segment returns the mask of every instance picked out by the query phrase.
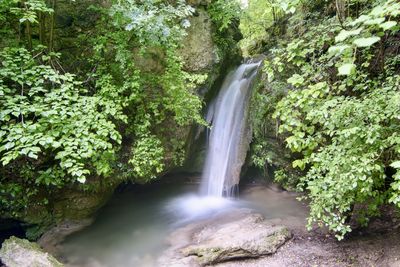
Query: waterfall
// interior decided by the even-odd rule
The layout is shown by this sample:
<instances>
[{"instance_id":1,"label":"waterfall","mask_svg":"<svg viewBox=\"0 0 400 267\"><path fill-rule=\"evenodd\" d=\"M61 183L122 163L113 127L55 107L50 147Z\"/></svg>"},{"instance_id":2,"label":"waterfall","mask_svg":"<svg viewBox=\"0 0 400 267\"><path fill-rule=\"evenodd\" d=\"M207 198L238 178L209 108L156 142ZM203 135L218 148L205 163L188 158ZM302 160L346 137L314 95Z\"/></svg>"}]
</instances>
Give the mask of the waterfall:
<instances>
[{"instance_id":1,"label":"waterfall","mask_svg":"<svg viewBox=\"0 0 400 267\"><path fill-rule=\"evenodd\" d=\"M225 196L232 196L235 188L239 182L241 168L244 162L249 144L249 126L247 123L246 112L250 95L250 90L253 80L256 75L259 63L242 64L235 70L230 72L227 76L216 99L210 107L206 119L212 124L208 139L208 147L202 179L201 190L201 194L220 197Z\"/></svg>"}]
</instances>

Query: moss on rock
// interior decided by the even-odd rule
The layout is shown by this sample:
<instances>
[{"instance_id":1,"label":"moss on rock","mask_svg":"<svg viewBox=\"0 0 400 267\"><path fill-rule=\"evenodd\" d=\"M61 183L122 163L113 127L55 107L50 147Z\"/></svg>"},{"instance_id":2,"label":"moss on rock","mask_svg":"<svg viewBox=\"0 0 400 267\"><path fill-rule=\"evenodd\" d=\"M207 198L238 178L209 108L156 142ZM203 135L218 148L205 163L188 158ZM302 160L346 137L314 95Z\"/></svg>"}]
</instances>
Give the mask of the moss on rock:
<instances>
[{"instance_id":1,"label":"moss on rock","mask_svg":"<svg viewBox=\"0 0 400 267\"><path fill-rule=\"evenodd\" d=\"M3 263L8 267L62 267L65 266L52 256L41 249L38 244L31 242L27 240L18 238L13 236L3 242L2 247L0 250L0 258Z\"/></svg>"}]
</instances>

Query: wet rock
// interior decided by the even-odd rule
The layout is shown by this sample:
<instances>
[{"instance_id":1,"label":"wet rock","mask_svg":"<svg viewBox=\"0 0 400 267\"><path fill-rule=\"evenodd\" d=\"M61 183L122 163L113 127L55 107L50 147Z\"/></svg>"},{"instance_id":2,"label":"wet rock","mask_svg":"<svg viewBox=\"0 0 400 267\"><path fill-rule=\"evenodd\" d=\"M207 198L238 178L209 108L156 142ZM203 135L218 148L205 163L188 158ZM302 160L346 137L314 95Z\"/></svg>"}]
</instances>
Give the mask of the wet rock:
<instances>
[{"instance_id":1,"label":"wet rock","mask_svg":"<svg viewBox=\"0 0 400 267\"><path fill-rule=\"evenodd\" d=\"M50 205L38 204L32 203L17 219L30 225L26 227L28 239L35 240L39 238L45 233L53 228L54 226L62 224L67 224L72 221L82 221L86 224L86 220L91 218L95 212L101 208L108 200L111 197L114 190L120 181L118 176L109 179L109 183L103 183L101 179L94 179L86 183L95 190L91 191L84 191L76 184L70 187L57 190L54 190L49 200Z\"/></svg>"},{"instance_id":2,"label":"wet rock","mask_svg":"<svg viewBox=\"0 0 400 267\"><path fill-rule=\"evenodd\" d=\"M279 247L291 238L291 234L287 227L276 225L264 219L262 215L253 212L247 209L238 209L227 213L218 214L212 218L203 220L189 225L172 233L170 239L171 248L165 252L159 260L160 266L203 266L233 260L244 258L255 258L275 253Z\"/></svg>"},{"instance_id":3,"label":"wet rock","mask_svg":"<svg viewBox=\"0 0 400 267\"><path fill-rule=\"evenodd\" d=\"M53 215L58 221L67 220L81 220L89 218L100 208L107 202L112 195L115 188L119 181L117 177L112 177L108 185L103 185L100 178L93 181L90 185L97 189L92 192L86 192L78 188L77 186L71 189L65 189L60 191L58 197L57 195L53 201Z\"/></svg>"},{"instance_id":4,"label":"wet rock","mask_svg":"<svg viewBox=\"0 0 400 267\"><path fill-rule=\"evenodd\" d=\"M38 244L48 252L53 253L51 254L56 255L61 249L61 244L67 236L84 228L88 226L92 223L92 219L82 219L84 220L74 221L66 220L58 224L45 233L41 237L38 241Z\"/></svg>"},{"instance_id":5,"label":"wet rock","mask_svg":"<svg viewBox=\"0 0 400 267\"><path fill-rule=\"evenodd\" d=\"M49 254L45 252L35 243L29 242L28 240L12 237L3 242L2 247L0 251L0 258L4 265L10 267L60 267L65 266L57 261L54 257Z\"/></svg>"},{"instance_id":6,"label":"wet rock","mask_svg":"<svg viewBox=\"0 0 400 267\"><path fill-rule=\"evenodd\" d=\"M273 226L259 220L258 215L252 215L238 222L233 222L222 225L219 229L207 228L198 233L198 244L189 246L182 251L185 256L196 256L201 264L205 265L241 258L258 257L274 253L284 242L290 238L290 233L286 227L280 226Z\"/></svg>"}]
</instances>

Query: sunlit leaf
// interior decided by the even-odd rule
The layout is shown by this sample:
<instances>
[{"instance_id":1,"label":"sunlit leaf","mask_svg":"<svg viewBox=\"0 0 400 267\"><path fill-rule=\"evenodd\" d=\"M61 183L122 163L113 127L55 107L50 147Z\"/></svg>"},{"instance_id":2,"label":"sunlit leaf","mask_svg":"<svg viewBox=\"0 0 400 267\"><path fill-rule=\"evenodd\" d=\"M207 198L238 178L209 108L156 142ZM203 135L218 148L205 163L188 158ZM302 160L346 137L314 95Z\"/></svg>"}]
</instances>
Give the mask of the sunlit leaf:
<instances>
[{"instance_id":1,"label":"sunlit leaf","mask_svg":"<svg viewBox=\"0 0 400 267\"><path fill-rule=\"evenodd\" d=\"M346 63L348 64L341 65L338 69L339 76L340 75L348 75L352 74L355 70L356 69L356 65L352 63Z\"/></svg>"},{"instance_id":2,"label":"sunlit leaf","mask_svg":"<svg viewBox=\"0 0 400 267\"><path fill-rule=\"evenodd\" d=\"M361 47L369 47L376 43L376 42L380 41L380 37L374 36L373 37L365 38L359 38L354 40L353 42L356 46Z\"/></svg>"}]
</instances>

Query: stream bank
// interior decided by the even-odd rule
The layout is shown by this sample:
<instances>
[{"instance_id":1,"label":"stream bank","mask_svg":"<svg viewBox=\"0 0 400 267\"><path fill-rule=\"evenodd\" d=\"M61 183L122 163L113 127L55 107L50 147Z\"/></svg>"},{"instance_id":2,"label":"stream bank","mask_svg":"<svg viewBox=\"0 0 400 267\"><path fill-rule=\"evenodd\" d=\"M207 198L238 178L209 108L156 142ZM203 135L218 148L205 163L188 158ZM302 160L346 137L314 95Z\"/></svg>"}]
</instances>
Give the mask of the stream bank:
<instances>
[{"instance_id":1,"label":"stream bank","mask_svg":"<svg viewBox=\"0 0 400 267\"><path fill-rule=\"evenodd\" d=\"M398 226L390 229L386 229L381 233L376 233L370 232L363 234L353 236L343 241L338 241L333 237L314 232L309 233L295 234L293 238L284 245L273 255L257 259L248 259L241 261L221 263L213 266L222 267L280 267L284 266L297 267L320 266L329 267L379 266L380 267L396 267L400 266L400 230Z\"/></svg>"},{"instance_id":2,"label":"stream bank","mask_svg":"<svg viewBox=\"0 0 400 267\"><path fill-rule=\"evenodd\" d=\"M92 225L70 236L56 247L56 257L70 267L113 267L124 266L147 267L159 267L171 260L173 256L168 257L168 252L171 248L171 232L172 240L186 248L193 246L192 240L178 238L177 232L184 232L193 225L201 225L207 218L193 220L181 223L175 221L177 217L165 212L165 203L172 203L186 194L193 196L198 186L196 177L191 177L188 184L180 185L173 182L146 186L145 191L134 188L127 188L122 192L115 194L111 201L100 212ZM354 266L385 266L392 267L399 266L400 254L400 220L388 211L387 216L373 221L368 228L354 233L345 240L340 242L323 230L318 229L308 232L305 227L308 210L305 203L298 202L294 193L284 191L274 184L267 184L247 178L248 183L241 185L240 199L235 205L219 207L230 215L224 223L240 224L240 216L235 216L235 209L252 209L251 214L261 214L268 224L287 227L293 235L287 242L278 246L276 253L251 259L246 257L234 257L226 262L212 264L208 266L226 267L297 266L327 266L331 267ZM206 226L199 228L191 234L202 232L216 224L220 225L220 218L209 222ZM185 266L189 267L200 266L197 261L188 261ZM244 236L240 228L232 233L235 236Z\"/></svg>"}]
</instances>

